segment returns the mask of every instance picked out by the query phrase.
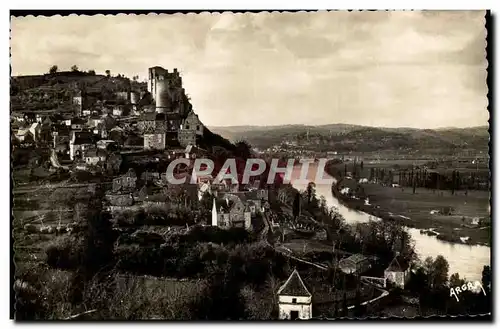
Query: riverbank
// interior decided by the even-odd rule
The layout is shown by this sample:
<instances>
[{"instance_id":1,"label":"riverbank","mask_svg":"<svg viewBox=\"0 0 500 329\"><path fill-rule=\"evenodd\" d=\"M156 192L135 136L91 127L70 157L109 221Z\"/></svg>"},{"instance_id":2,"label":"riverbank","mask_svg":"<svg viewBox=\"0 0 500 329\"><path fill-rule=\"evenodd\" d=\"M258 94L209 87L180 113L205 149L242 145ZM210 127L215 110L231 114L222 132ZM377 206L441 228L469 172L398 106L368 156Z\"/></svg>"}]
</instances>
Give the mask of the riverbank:
<instances>
[{"instance_id":1,"label":"riverbank","mask_svg":"<svg viewBox=\"0 0 500 329\"><path fill-rule=\"evenodd\" d=\"M420 229L422 233L429 235L435 235L437 239L449 242L470 245L481 245L490 246L491 240L490 227L475 227L467 223L463 218L480 217L489 217L487 206L489 202L488 195L482 191L472 191L465 195L452 195L448 192L439 191L435 192L425 189L417 189L414 195L412 189L393 188L376 184L360 184L351 179L344 179L338 176L339 170L334 166L326 166L325 171L337 180L337 184L333 185L331 191L334 197L338 199L342 204L351 209L361 211L384 220L394 221L408 227ZM340 192L339 187L344 185L349 186L351 190L357 190L361 197L357 199L352 198ZM443 214L435 213L434 210L441 210L446 207L454 208L455 214Z\"/></svg>"}]
</instances>

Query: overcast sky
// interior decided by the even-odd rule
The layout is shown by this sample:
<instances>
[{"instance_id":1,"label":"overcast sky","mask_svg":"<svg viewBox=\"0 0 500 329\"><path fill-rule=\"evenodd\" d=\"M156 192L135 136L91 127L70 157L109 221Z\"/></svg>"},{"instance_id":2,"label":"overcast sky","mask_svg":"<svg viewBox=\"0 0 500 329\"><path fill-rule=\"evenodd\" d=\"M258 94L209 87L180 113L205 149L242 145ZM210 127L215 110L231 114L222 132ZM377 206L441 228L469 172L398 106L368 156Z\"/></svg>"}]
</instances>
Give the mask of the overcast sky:
<instances>
[{"instance_id":1,"label":"overcast sky","mask_svg":"<svg viewBox=\"0 0 500 329\"><path fill-rule=\"evenodd\" d=\"M138 75L145 80L148 67L159 65L169 69L176 67L182 72L185 87L200 118L208 126L345 123L376 126L430 128L454 126L459 127L486 125L488 119L487 100L484 11L466 12L350 12L225 14L83 16L25 17L11 19L11 58L13 75L39 74L47 72L50 66L56 64L63 71L75 64L81 69L95 69L98 74L108 69L114 74Z\"/></svg>"}]
</instances>

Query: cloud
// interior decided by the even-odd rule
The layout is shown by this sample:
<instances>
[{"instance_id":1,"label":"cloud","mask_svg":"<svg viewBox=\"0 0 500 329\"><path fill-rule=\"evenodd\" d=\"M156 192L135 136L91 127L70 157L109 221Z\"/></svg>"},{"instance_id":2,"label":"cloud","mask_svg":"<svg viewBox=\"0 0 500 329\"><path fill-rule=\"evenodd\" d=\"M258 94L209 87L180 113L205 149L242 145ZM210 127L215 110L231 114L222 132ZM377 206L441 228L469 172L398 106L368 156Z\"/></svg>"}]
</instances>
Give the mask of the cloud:
<instances>
[{"instance_id":1,"label":"cloud","mask_svg":"<svg viewBox=\"0 0 500 329\"><path fill-rule=\"evenodd\" d=\"M428 12L415 11L395 12L382 11L342 12L327 12L222 14L81 16L40 18L36 17L13 18L11 48L13 74L37 74L46 72L53 63L66 70L74 63L83 69L94 69L99 72L109 69L114 73L123 73L129 76L138 75L145 78L148 67L158 65L168 68L177 67L182 73L185 86L200 117L208 125L250 125L290 123L321 124L340 122L387 126L403 126L424 127L485 125L489 117L486 111L486 75L484 11Z\"/></svg>"}]
</instances>

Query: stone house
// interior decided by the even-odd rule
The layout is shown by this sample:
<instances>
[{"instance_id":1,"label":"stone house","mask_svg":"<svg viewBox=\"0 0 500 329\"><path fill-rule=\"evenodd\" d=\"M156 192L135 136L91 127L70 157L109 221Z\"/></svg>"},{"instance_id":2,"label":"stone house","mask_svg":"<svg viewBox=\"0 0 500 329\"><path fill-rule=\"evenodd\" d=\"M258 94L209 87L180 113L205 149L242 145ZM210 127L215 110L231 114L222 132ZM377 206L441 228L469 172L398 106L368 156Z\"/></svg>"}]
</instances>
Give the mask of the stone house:
<instances>
[{"instance_id":1,"label":"stone house","mask_svg":"<svg viewBox=\"0 0 500 329\"><path fill-rule=\"evenodd\" d=\"M216 226L220 228L227 229L233 227L239 227L244 228L248 230L251 228L251 215L250 211L238 197L227 195L224 200L217 200L214 198L212 210L212 226Z\"/></svg>"},{"instance_id":2,"label":"stone house","mask_svg":"<svg viewBox=\"0 0 500 329\"><path fill-rule=\"evenodd\" d=\"M114 93L115 98L116 100L125 101L130 101L130 92L125 90L121 90L123 91L118 91Z\"/></svg>"},{"instance_id":3,"label":"stone house","mask_svg":"<svg viewBox=\"0 0 500 329\"><path fill-rule=\"evenodd\" d=\"M106 194L106 199L110 204L111 206L124 207L132 206L134 203L134 199L131 193L119 193L113 194L110 193Z\"/></svg>"},{"instance_id":4,"label":"stone house","mask_svg":"<svg viewBox=\"0 0 500 329\"><path fill-rule=\"evenodd\" d=\"M178 141L181 146L185 147L189 145L196 145L196 134L194 131L190 130L182 129L183 128L179 129L177 133L177 137Z\"/></svg>"},{"instance_id":5,"label":"stone house","mask_svg":"<svg viewBox=\"0 0 500 329\"><path fill-rule=\"evenodd\" d=\"M166 147L166 134L167 118L164 113L150 113L148 112L141 115L138 121L137 126L138 130L143 134L144 140L144 149L148 150L151 149L164 150Z\"/></svg>"},{"instance_id":6,"label":"stone house","mask_svg":"<svg viewBox=\"0 0 500 329\"><path fill-rule=\"evenodd\" d=\"M107 150L111 150L118 145L117 144L114 140L100 140L98 141L97 141L96 145L98 149Z\"/></svg>"},{"instance_id":7,"label":"stone house","mask_svg":"<svg viewBox=\"0 0 500 329\"><path fill-rule=\"evenodd\" d=\"M393 285L403 289L410 278L410 265L408 261L403 257L401 255L397 255L391 262L387 269L384 272L384 276L387 281L392 283Z\"/></svg>"},{"instance_id":8,"label":"stone house","mask_svg":"<svg viewBox=\"0 0 500 329\"><path fill-rule=\"evenodd\" d=\"M196 145L196 136L202 136L204 127L197 114L192 111L190 111L182 122L178 131L178 140L181 146L186 146L190 144Z\"/></svg>"},{"instance_id":9,"label":"stone house","mask_svg":"<svg viewBox=\"0 0 500 329\"><path fill-rule=\"evenodd\" d=\"M147 150L165 150L166 148L166 135L165 131L157 130L156 131L144 133L144 149Z\"/></svg>"},{"instance_id":10,"label":"stone house","mask_svg":"<svg viewBox=\"0 0 500 329\"><path fill-rule=\"evenodd\" d=\"M116 105L113 107L112 114L114 116L115 116L119 117L125 115L127 113L126 109L124 105Z\"/></svg>"},{"instance_id":11,"label":"stone house","mask_svg":"<svg viewBox=\"0 0 500 329\"><path fill-rule=\"evenodd\" d=\"M148 183L156 181L160 179L160 175L158 172L154 172L146 171L141 174L141 180L144 182Z\"/></svg>"},{"instance_id":12,"label":"stone house","mask_svg":"<svg viewBox=\"0 0 500 329\"><path fill-rule=\"evenodd\" d=\"M93 128L98 126L98 125L103 123L103 118L100 116L95 115L97 116L91 116L88 120L88 126Z\"/></svg>"},{"instance_id":13,"label":"stone house","mask_svg":"<svg viewBox=\"0 0 500 329\"><path fill-rule=\"evenodd\" d=\"M114 179L113 180L113 189L112 187L113 192L134 190L136 187L137 176L134 170L133 169L129 169L127 173L121 176Z\"/></svg>"},{"instance_id":14,"label":"stone house","mask_svg":"<svg viewBox=\"0 0 500 329\"><path fill-rule=\"evenodd\" d=\"M107 154L108 153L104 150L100 149L95 149L97 150L89 150L84 156L85 163L88 165L96 165L101 164L106 162Z\"/></svg>"},{"instance_id":15,"label":"stone house","mask_svg":"<svg viewBox=\"0 0 500 329\"><path fill-rule=\"evenodd\" d=\"M70 139L70 130L68 126L64 125L54 125L51 127L53 139L53 145L54 149L58 145L64 143L69 143Z\"/></svg>"},{"instance_id":16,"label":"stone house","mask_svg":"<svg viewBox=\"0 0 500 329\"><path fill-rule=\"evenodd\" d=\"M279 289L277 293L278 297L279 319L284 320L295 320L299 319L304 320L311 319L312 315L312 295L305 285L297 270L294 270L287 280Z\"/></svg>"},{"instance_id":17,"label":"stone house","mask_svg":"<svg viewBox=\"0 0 500 329\"><path fill-rule=\"evenodd\" d=\"M145 134L147 132L161 131L165 131L167 123L166 122L167 117L164 113L146 112L141 115L138 120L137 127L141 133Z\"/></svg>"},{"instance_id":18,"label":"stone house","mask_svg":"<svg viewBox=\"0 0 500 329\"><path fill-rule=\"evenodd\" d=\"M247 206L250 211L252 218L258 214L264 213L269 208L269 204L266 198L265 200L260 190L254 190L252 191L242 191L227 193L223 192L219 193L219 196L230 196L237 197Z\"/></svg>"},{"instance_id":19,"label":"stone house","mask_svg":"<svg viewBox=\"0 0 500 329\"><path fill-rule=\"evenodd\" d=\"M71 131L70 148L70 160L74 160L77 158L83 158L86 151L95 147L94 138L91 132L81 131Z\"/></svg>"},{"instance_id":20,"label":"stone house","mask_svg":"<svg viewBox=\"0 0 500 329\"><path fill-rule=\"evenodd\" d=\"M26 142L24 143L30 142L34 142L34 137L29 128L20 128L15 135L16 139L20 141L21 142Z\"/></svg>"},{"instance_id":21,"label":"stone house","mask_svg":"<svg viewBox=\"0 0 500 329\"><path fill-rule=\"evenodd\" d=\"M355 254L343 259L339 263L339 269L346 274L361 274L365 272L371 268L371 263L369 259L364 256L360 254Z\"/></svg>"}]
</instances>

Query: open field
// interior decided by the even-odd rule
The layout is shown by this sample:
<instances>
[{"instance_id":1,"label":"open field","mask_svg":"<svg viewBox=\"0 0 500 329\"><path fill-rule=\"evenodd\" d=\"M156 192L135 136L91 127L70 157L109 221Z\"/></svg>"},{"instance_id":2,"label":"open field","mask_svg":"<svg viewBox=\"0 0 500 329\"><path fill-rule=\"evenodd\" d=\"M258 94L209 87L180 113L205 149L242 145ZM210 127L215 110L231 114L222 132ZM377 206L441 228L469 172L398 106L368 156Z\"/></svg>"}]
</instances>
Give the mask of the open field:
<instances>
[{"instance_id":1,"label":"open field","mask_svg":"<svg viewBox=\"0 0 500 329\"><path fill-rule=\"evenodd\" d=\"M470 237L469 243L490 245L491 241L491 233L489 227L470 226L472 218L489 218L489 193L485 191L469 191L467 197L463 191L459 191L452 195L450 191L438 191L422 188L417 188L414 195L412 188L397 188L387 187L377 184L362 184L361 186L370 204L366 205L359 201L351 202L343 200L347 203L356 203L355 208L385 219L396 220L407 226L423 229L433 228L437 232L442 235L444 239L460 243L460 238ZM439 213L431 214L432 211L441 211L451 209L450 215Z\"/></svg>"},{"instance_id":2,"label":"open field","mask_svg":"<svg viewBox=\"0 0 500 329\"><path fill-rule=\"evenodd\" d=\"M411 168L413 165L418 166L422 166L429 163L429 160L411 159L401 159L379 160L372 160L368 159L363 161L363 169L359 175L363 177L369 177L371 168L382 168L386 169L407 168ZM482 173L490 171L487 163L481 163L477 166L473 164L457 164L451 167L439 163L435 169L428 169L429 172L438 172L442 174L451 174L452 170L457 170L460 172L476 172ZM348 171L352 170L353 163L351 160L350 162L346 162ZM334 166L339 170L344 171L344 163Z\"/></svg>"},{"instance_id":3,"label":"open field","mask_svg":"<svg viewBox=\"0 0 500 329\"><path fill-rule=\"evenodd\" d=\"M452 207L455 209L454 214L449 216L437 215L433 215L433 220L438 221L442 220L449 221L453 221L461 224L461 217L484 217L489 216L488 208L490 194L486 191L468 191L467 196L464 191L456 191L453 196L450 191L438 191L422 188L417 188L414 195L412 188L395 188L384 186L377 184L362 184L363 189L371 203L375 203L381 207L389 207L396 212L406 211L414 216L423 216L428 218L431 210L438 210L444 207Z\"/></svg>"}]
</instances>

